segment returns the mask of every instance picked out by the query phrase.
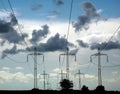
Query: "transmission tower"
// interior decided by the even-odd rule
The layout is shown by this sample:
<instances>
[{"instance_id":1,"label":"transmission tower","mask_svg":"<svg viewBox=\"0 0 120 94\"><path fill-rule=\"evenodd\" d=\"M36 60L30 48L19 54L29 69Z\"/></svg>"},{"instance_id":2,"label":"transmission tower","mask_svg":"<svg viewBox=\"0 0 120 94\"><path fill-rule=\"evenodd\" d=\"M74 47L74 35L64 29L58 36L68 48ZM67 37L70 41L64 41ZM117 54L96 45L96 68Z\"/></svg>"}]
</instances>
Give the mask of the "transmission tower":
<instances>
[{"instance_id":1,"label":"transmission tower","mask_svg":"<svg viewBox=\"0 0 120 94\"><path fill-rule=\"evenodd\" d=\"M76 55L74 54L69 54L69 48L67 46L66 53L64 54L60 54L59 57L59 63L61 60L61 56L64 55L65 56L66 54L66 79L70 80L69 79L69 55L74 56L75 56L75 62L76 60Z\"/></svg>"},{"instance_id":2,"label":"transmission tower","mask_svg":"<svg viewBox=\"0 0 120 94\"><path fill-rule=\"evenodd\" d=\"M36 46L34 49L34 52L30 54L27 55L27 63L28 61L28 57L29 55L33 55L34 61L34 88L37 89L37 55L42 55L43 57L43 63L44 61L44 55L41 53L37 52Z\"/></svg>"},{"instance_id":3,"label":"transmission tower","mask_svg":"<svg viewBox=\"0 0 120 94\"><path fill-rule=\"evenodd\" d=\"M94 54L93 53L90 57L90 62L92 62L92 56L98 56L98 86L101 86L102 85L102 81L101 70L101 57L100 56L102 55L107 56L107 63L108 61L108 55L106 54L101 53L100 48L98 48L98 53Z\"/></svg>"},{"instance_id":4,"label":"transmission tower","mask_svg":"<svg viewBox=\"0 0 120 94\"><path fill-rule=\"evenodd\" d=\"M44 69L43 74L40 75L43 75L44 81L43 80L44 91L46 88L46 75L49 79L49 74L46 74L45 70ZM48 82L47 81L47 83L48 83Z\"/></svg>"},{"instance_id":5,"label":"transmission tower","mask_svg":"<svg viewBox=\"0 0 120 94\"><path fill-rule=\"evenodd\" d=\"M61 80L63 80L63 75L65 74L66 75L66 73L64 73L62 69L61 70L59 74L61 76Z\"/></svg>"},{"instance_id":6,"label":"transmission tower","mask_svg":"<svg viewBox=\"0 0 120 94\"><path fill-rule=\"evenodd\" d=\"M81 75L84 75L84 73L81 73L79 69L78 71L79 72L74 75L77 76L78 74L79 80L79 90L81 90Z\"/></svg>"}]
</instances>

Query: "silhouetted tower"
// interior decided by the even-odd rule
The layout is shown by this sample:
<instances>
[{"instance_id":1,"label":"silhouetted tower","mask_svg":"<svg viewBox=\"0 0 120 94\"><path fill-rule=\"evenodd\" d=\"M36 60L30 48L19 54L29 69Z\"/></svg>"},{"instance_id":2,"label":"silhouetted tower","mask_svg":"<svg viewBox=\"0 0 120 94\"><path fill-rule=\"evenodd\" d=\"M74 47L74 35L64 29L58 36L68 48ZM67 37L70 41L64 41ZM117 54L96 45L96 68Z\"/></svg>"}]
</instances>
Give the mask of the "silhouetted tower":
<instances>
[{"instance_id":1,"label":"silhouetted tower","mask_svg":"<svg viewBox=\"0 0 120 94\"><path fill-rule=\"evenodd\" d=\"M43 75L44 82L43 80L44 91L46 88L46 77L47 75L49 79L49 74L46 74L45 70L44 69L43 74L40 75ZM48 83L48 82L47 81L47 83Z\"/></svg>"},{"instance_id":2,"label":"silhouetted tower","mask_svg":"<svg viewBox=\"0 0 120 94\"><path fill-rule=\"evenodd\" d=\"M93 53L90 57L90 62L92 62L92 56L98 56L98 86L101 86L102 84L101 69L101 57L99 56L103 55L107 56L107 63L108 61L108 55L106 54L101 53L100 48L98 48L98 53L94 54Z\"/></svg>"},{"instance_id":3,"label":"silhouetted tower","mask_svg":"<svg viewBox=\"0 0 120 94\"><path fill-rule=\"evenodd\" d=\"M84 73L81 73L79 69L78 71L79 72L75 74L75 76L78 75L79 79L79 90L81 90L81 75L84 75Z\"/></svg>"},{"instance_id":4,"label":"silhouetted tower","mask_svg":"<svg viewBox=\"0 0 120 94\"><path fill-rule=\"evenodd\" d=\"M61 68L61 70L59 74L61 76L61 80L63 80L64 73L66 76L66 72L65 74Z\"/></svg>"},{"instance_id":5,"label":"silhouetted tower","mask_svg":"<svg viewBox=\"0 0 120 94\"><path fill-rule=\"evenodd\" d=\"M69 79L69 55L74 56L75 56L75 62L76 60L76 55L74 54L69 54L69 48L67 46L66 53L64 54L60 54L59 57L59 63L60 61L61 55L66 55L66 79L70 80Z\"/></svg>"},{"instance_id":6,"label":"silhouetted tower","mask_svg":"<svg viewBox=\"0 0 120 94\"><path fill-rule=\"evenodd\" d=\"M27 55L27 63L28 61L28 57L29 55L33 55L34 61L34 88L37 88L37 55L42 55L43 57L43 63L44 61L44 55L41 53L37 52L36 46L34 49L34 52L30 54Z\"/></svg>"}]
</instances>

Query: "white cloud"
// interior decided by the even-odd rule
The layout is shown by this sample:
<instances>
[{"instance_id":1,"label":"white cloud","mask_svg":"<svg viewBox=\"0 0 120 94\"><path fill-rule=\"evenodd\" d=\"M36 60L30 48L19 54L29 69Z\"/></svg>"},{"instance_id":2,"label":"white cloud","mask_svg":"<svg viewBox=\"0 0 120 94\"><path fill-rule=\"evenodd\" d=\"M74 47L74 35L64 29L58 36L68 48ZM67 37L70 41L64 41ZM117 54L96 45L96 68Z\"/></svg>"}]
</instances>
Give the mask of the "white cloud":
<instances>
[{"instance_id":1,"label":"white cloud","mask_svg":"<svg viewBox=\"0 0 120 94\"><path fill-rule=\"evenodd\" d=\"M16 67L16 70L23 70L23 67Z\"/></svg>"},{"instance_id":2,"label":"white cloud","mask_svg":"<svg viewBox=\"0 0 120 94\"><path fill-rule=\"evenodd\" d=\"M17 73L13 74L13 79L14 79L20 82L24 83L28 83L31 78L28 78L33 76L31 74L31 76L23 73L21 72L15 72Z\"/></svg>"},{"instance_id":3,"label":"white cloud","mask_svg":"<svg viewBox=\"0 0 120 94\"><path fill-rule=\"evenodd\" d=\"M37 30L42 28L40 27L46 24L49 26L50 33L48 37L47 37L45 41L52 36L53 36L57 33L59 33L62 37L63 35L63 37L67 35L68 29L68 23L66 22L56 22L52 23L48 21L43 21L35 20L23 19L21 20L20 18L19 23L20 24L22 24L23 28L22 27L22 31L29 34L31 38L31 34L34 29L38 29ZM70 24L69 34L69 38L67 39L71 42L75 42L78 37L77 34L76 35L73 28Z\"/></svg>"},{"instance_id":4,"label":"white cloud","mask_svg":"<svg viewBox=\"0 0 120 94\"><path fill-rule=\"evenodd\" d=\"M79 39L83 40L85 42L90 43L99 42L108 41L109 39L113 34L118 27L119 25L120 18L111 18L106 21L102 21L102 20L96 23L92 23L90 24L90 28L89 29L85 31L81 31L79 36L80 38ZM117 39L117 35L115 35L112 40L116 40Z\"/></svg>"},{"instance_id":5,"label":"white cloud","mask_svg":"<svg viewBox=\"0 0 120 94\"><path fill-rule=\"evenodd\" d=\"M0 9L0 18L4 18L5 19L9 17L11 13L11 10L9 9L4 10L6 9ZM15 16L20 16L20 12L16 11L16 8L14 11Z\"/></svg>"},{"instance_id":6,"label":"white cloud","mask_svg":"<svg viewBox=\"0 0 120 94\"><path fill-rule=\"evenodd\" d=\"M111 18L105 21L103 20L101 20L96 23L92 23L89 25L89 29L87 30L83 30L79 32L75 33L75 29L74 29L71 24L69 30L69 34L68 41L69 41L77 45L76 40L78 40L79 39L84 41L85 42L89 43L89 44L97 42L97 43L99 42L103 42L108 41L111 36L113 35L114 31L118 28L119 24L120 18ZM53 36L57 33L59 33L61 36L66 37L68 30L68 23L66 22L58 22L60 21L52 23L48 21L44 21L34 20L25 19L21 20L20 18L19 23L23 25L23 27L22 31L28 33L29 33L29 34L31 38L31 34L34 29L41 29L41 26L45 25L46 23L49 27L50 33L47 38L43 40L43 42L47 42L45 41L52 36ZM119 40L119 37L116 35L115 35L112 40Z\"/></svg>"},{"instance_id":7,"label":"white cloud","mask_svg":"<svg viewBox=\"0 0 120 94\"><path fill-rule=\"evenodd\" d=\"M9 73L11 72L5 71L0 71L0 80L4 82L8 82L12 81L13 77L13 74Z\"/></svg>"},{"instance_id":8,"label":"white cloud","mask_svg":"<svg viewBox=\"0 0 120 94\"><path fill-rule=\"evenodd\" d=\"M5 17L3 18L9 17L7 16L11 13L9 11L1 10L0 11L0 17L2 18Z\"/></svg>"},{"instance_id":9,"label":"white cloud","mask_svg":"<svg viewBox=\"0 0 120 94\"><path fill-rule=\"evenodd\" d=\"M32 78L33 80L33 75L31 74L25 74L21 72L17 72L13 73L9 71L6 71L6 69L10 69L6 67L2 68L5 70L1 70L0 73L0 83L5 83L13 81L18 81L22 83L28 83Z\"/></svg>"},{"instance_id":10,"label":"white cloud","mask_svg":"<svg viewBox=\"0 0 120 94\"><path fill-rule=\"evenodd\" d=\"M103 81L110 83L114 83L112 84L116 83L119 83L120 79L120 76L116 76L118 77L115 77L103 79Z\"/></svg>"},{"instance_id":11,"label":"white cloud","mask_svg":"<svg viewBox=\"0 0 120 94\"><path fill-rule=\"evenodd\" d=\"M84 75L86 79L94 79L92 80L96 79L96 76L88 74L86 74Z\"/></svg>"},{"instance_id":12,"label":"white cloud","mask_svg":"<svg viewBox=\"0 0 120 94\"><path fill-rule=\"evenodd\" d=\"M80 67L77 62L72 62L70 65L70 70L73 71L79 68Z\"/></svg>"},{"instance_id":13,"label":"white cloud","mask_svg":"<svg viewBox=\"0 0 120 94\"><path fill-rule=\"evenodd\" d=\"M5 71L9 72L10 70L10 68L8 67L3 67L2 70Z\"/></svg>"},{"instance_id":14,"label":"white cloud","mask_svg":"<svg viewBox=\"0 0 120 94\"><path fill-rule=\"evenodd\" d=\"M55 68L54 70L53 68L53 72L58 73L60 72L60 69L59 68Z\"/></svg>"},{"instance_id":15,"label":"white cloud","mask_svg":"<svg viewBox=\"0 0 120 94\"><path fill-rule=\"evenodd\" d=\"M103 9L98 9L97 12L99 14L103 12Z\"/></svg>"},{"instance_id":16,"label":"white cloud","mask_svg":"<svg viewBox=\"0 0 120 94\"><path fill-rule=\"evenodd\" d=\"M118 71L113 71L112 74L114 75L118 74Z\"/></svg>"}]
</instances>

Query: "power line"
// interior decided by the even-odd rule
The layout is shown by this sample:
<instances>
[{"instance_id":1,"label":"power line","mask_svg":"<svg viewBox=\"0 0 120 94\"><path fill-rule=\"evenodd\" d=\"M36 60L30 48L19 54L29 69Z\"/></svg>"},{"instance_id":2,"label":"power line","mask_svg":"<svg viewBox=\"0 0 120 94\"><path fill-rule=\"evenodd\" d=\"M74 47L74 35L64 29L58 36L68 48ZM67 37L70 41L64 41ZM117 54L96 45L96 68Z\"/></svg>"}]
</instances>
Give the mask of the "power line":
<instances>
[{"instance_id":1,"label":"power line","mask_svg":"<svg viewBox=\"0 0 120 94\"><path fill-rule=\"evenodd\" d=\"M105 45L101 50L101 52L108 46L110 41L111 41L114 36L118 31L120 28L120 24L116 30L115 30L113 34L109 39L107 43ZM95 56L93 59L95 59L97 57ZM103 67L108 67L106 66L100 66ZM116 64L115 67L117 66ZM111 65L110 67L112 67ZM94 65L95 65L95 64L94 63ZM119 66L119 65L118 64L118 66Z\"/></svg>"},{"instance_id":2,"label":"power line","mask_svg":"<svg viewBox=\"0 0 120 94\"><path fill-rule=\"evenodd\" d=\"M116 30L115 30L113 34L105 45L101 50L101 51L105 49L109 44L109 43L112 39L116 33L117 33L120 28L120 24Z\"/></svg>"},{"instance_id":3,"label":"power line","mask_svg":"<svg viewBox=\"0 0 120 94\"><path fill-rule=\"evenodd\" d=\"M67 34L67 39L68 41L69 32L71 20L72 10L73 4L73 0L71 0L70 12L69 17L69 21Z\"/></svg>"},{"instance_id":4,"label":"power line","mask_svg":"<svg viewBox=\"0 0 120 94\"><path fill-rule=\"evenodd\" d=\"M24 40L22 32L20 27L18 23L18 21L14 12L13 7L12 9L12 5L10 1L11 0L8 0L9 5L13 15L16 19L17 21L18 30L19 30L22 38L25 45L28 49L29 51L29 48L25 40ZM31 71L30 65L27 63L30 69ZM10 59L13 61L15 60ZM7 54L6 56L8 57ZM33 56L32 57L34 60Z\"/></svg>"},{"instance_id":5,"label":"power line","mask_svg":"<svg viewBox=\"0 0 120 94\"><path fill-rule=\"evenodd\" d=\"M68 46L68 42L67 44L68 41L69 31L71 21L71 17L73 4L73 0L71 0L70 12L69 17L68 27L66 39L66 45ZM66 63L67 69L65 70L69 71L69 66L68 62L69 64L68 58L68 54L66 56L66 61L67 65ZM62 63L62 65L65 59L65 55L64 55ZM67 54L68 52L68 50L69 50L67 46L66 51ZM67 73L67 78L69 78L69 73Z\"/></svg>"},{"instance_id":6,"label":"power line","mask_svg":"<svg viewBox=\"0 0 120 94\"><path fill-rule=\"evenodd\" d=\"M18 23L18 19L17 21L17 25L20 32L21 36L22 37L25 44L29 51L29 48L25 40L24 40L22 32ZM11 5L10 0L8 0L9 5L12 11L12 13L16 19L17 19L13 9L12 7L12 3Z\"/></svg>"}]
</instances>

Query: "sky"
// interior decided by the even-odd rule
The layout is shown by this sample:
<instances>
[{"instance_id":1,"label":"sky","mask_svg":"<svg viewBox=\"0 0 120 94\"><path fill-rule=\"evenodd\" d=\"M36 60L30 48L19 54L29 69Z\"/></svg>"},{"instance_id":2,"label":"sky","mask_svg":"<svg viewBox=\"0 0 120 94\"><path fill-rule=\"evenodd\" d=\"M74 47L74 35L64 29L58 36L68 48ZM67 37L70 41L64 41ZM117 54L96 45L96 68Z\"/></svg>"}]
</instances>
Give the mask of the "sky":
<instances>
[{"instance_id":1,"label":"sky","mask_svg":"<svg viewBox=\"0 0 120 94\"><path fill-rule=\"evenodd\" d=\"M119 7L120 1L118 0L57 0L0 0L0 90L29 90L34 88L33 78L34 68L34 59L33 55L34 47L36 47L38 53L41 53L44 57L44 62L42 56L40 55L37 56L37 73L38 89L44 89L43 84L43 74L42 76L44 70L50 76L46 76L46 89L59 90L60 88L59 83L61 79L60 72L61 69L66 74L66 55L61 56L60 54L65 54L67 46L69 49L69 77L72 82L73 80L73 85L74 85L73 89L79 89L78 79L78 75L74 75L78 73L79 69L85 76L81 75L81 86L86 85L91 90L95 89L98 84L98 56L92 56L92 62L90 62L90 56L94 54L98 53L98 48L102 49L101 50L101 54L108 54L108 63L105 56L101 55L101 61L102 83L105 87L106 90L120 90L120 45L120 14ZM75 54L76 56L76 62L75 59ZM26 60L28 56L28 61ZM65 75L62 76L65 78Z\"/></svg>"}]
</instances>

